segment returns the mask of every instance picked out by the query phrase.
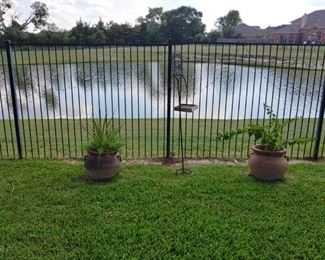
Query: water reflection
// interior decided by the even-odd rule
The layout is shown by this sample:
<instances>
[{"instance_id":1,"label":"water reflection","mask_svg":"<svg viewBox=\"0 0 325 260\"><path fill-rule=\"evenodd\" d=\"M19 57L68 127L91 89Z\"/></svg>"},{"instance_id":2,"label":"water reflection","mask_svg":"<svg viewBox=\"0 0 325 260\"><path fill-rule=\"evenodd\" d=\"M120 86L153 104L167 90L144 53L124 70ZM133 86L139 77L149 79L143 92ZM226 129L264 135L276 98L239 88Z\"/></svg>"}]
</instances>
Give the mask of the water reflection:
<instances>
[{"instance_id":1,"label":"water reflection","mask_svg":"<svg viewBox=\"0 0 325 260\"><path fill-rule=\"evenodd\" d=\"M123 64L112 62L94 64L86 63L71 64L19 66L15 67L15 78L20 116L24 118L52 118L65 117L70 118L101 117L114 115L124 118L164 117L166 112L167 64L154 62L150 63L136 62ZM266 103L273 106L280 117L311 116L316 116L320 89L321 71L295 70L267 68L259 68L221 64L191 63L182 63L184 76L187 80L188 86L182 85L182 102L198 104L200 108L194 113L194 118L202 118L206 116L210 118L263 118L263 104ZM0 75L2 111L4 118L8 118L8 107L11 107L7 71L5 67ZM178 99L175 79L171 81L176 88L173 94L173 105L177 105Z\"/></svg>"}]
</instances>

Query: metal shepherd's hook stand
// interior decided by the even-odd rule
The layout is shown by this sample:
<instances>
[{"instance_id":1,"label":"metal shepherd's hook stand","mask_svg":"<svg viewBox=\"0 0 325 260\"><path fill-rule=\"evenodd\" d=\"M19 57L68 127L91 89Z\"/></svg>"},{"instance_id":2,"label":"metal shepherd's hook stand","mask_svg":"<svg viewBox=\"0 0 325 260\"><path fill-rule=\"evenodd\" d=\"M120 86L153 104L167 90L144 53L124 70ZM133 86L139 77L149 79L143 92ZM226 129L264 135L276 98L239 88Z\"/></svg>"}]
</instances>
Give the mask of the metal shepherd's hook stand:
<instances>
[{"instance_id":1,"label":"metal shepherd's hook stand","mask_svg":"<svg viewBox=\"0 0 325 260\"><path fill-rule=\"evenodd\" d=\"M197 105L191 104L182 104L181 100L182 90L182 82L183 80L186 88L187 90L188 86L187 81L184 76L182 72L182 67L180 63L177 64L174 59L176 70L175 68L175 72L174 76L177 82L178 98L179 103L178 106L174 107L174 111L179 111L179 134L180 138L181 156L181 160L182 166L181 168L176 170L176 173L181 174L191 173L191 169L185 167L184 158L185 160L185 154L183 142L183 138L182 121L181 113L184 112L189 113L193 113L198 107Z\"/></svg>"}]
</instances>

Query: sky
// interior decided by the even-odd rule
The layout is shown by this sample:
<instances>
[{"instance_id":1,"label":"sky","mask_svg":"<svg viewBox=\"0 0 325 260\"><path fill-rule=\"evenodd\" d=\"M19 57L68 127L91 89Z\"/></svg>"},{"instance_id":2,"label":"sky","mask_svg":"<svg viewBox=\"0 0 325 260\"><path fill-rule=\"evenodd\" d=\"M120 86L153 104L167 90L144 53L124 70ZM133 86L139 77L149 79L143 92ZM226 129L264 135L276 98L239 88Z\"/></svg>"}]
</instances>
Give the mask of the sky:
<instances>
[{"instance_id":1,"label":"sky","mask_svg":"<svg viewBox=\"0 0 325 260\"><path fill-rule=\"evenodd\" d=\"M257 25L264 28L270 25L274 26L282 24L287 24L291 21L302 16L305 13L309 13L315 10L321 9L325 9L325 0L39 0L47 5L49 10L49 21L54 23L60 28L68 29L74 26L76 22L80 18L85 21L92 23L96 23L100 16L104 22L108 22L112 20L119 23L128 22L133 25L137 17L146 15L149 7L162 7L166 10L173 9L183 5L195 7L198 10L203 12L203 21L207 26L207 32L212 29L217 18L226 15L229 10L235 9L239 11L243 22L249 25ZM23 18L28 15L29 7L35 0L11 0L14 5L15 12Z\"/></svg>"}]
</instances>

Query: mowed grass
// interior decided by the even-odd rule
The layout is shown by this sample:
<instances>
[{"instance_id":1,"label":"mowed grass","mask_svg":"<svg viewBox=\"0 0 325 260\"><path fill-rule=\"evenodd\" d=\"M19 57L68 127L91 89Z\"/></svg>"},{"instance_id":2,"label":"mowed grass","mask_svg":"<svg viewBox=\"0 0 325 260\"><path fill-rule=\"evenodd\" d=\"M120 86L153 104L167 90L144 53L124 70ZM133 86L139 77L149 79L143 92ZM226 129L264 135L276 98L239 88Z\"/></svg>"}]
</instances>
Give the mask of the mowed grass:
<instances>
[{"instance_id":1,"label":"mowed grass","mask_svg":"<svg viewBox=\"0 0 325 260\"><path fill-rule=\"evenodd\" d=\"M251 45L247 44L241 45L228 44L222 45L193 44L189 45L173 45L173 52L181 53L183 62L208 62L212 63L215 61L218 63L232 64L269 67L289 68L295 68L322 69L322 62L325 52L325 46L310 46L258 45ZM16 46L13 47L13 57L15 64L19 65L48 64L52 64L94 62L152 62L167 62L168 50L168 46L158 46L147 46L96 46L81 47L79 46L58 46L55 48L51 46L36 47ZM0 60L0 64L6 64L6 56L4 51Z\"/></svg>"},{"instance_id":2,"label":"mowed grass","mask_svg":"<svg viewBox=\"0 0 325 260\"><path fill-rule=\"evenodd\" d=\"M24 158L83 158L85 152L82 148L89 138L86 131L91 132L92 126L91 119L73 120L69 119L43 120L20 120L20 124ZM207 158L246 159L254 142L253 138L249 138L248 135L235 137L229 141L217 141L217 135L224 132L252 124L263 124L263 120L240 120L194 119L190 117L182 120L183 140L187 158ZM114 119L114 128L120 128L120 141L124 146L121 152L122 157L127 159L160 158L166 156L166 120L162 119L144 120ZM16 141L13 121L4 120L0 122L0 158L6 158L17 157ZM305 137L314 138L318 121L314 119L297 119L289 123L282 136L289 139ZM305 144L289 147L288 156L295 158L309 158L313 156L314 141ZM171 120L171 151L176 157L180 155L180 137L179 122L177 118ZM319 156L323 156L324 148L324 131L323 131ZM264 123L267 124L267 119Z\"/></svg>"},{"instance_id":3,"label":"mowed grass","mask_svg":"<svg viewBox=\"0 0 325 260\"><path fill-rule=\"evenodd\" d=\"M207 165L194 167L191 175L175 175L175 169L156 165L123 165L118 178L108 183L92 183L84 179L84 170L82 164L63 161L41 160L25 160L7 161L1 160L0 165L0 259L47 259L84 258L90 259L115 258L146 258L237 259L325 259L325 209L324 205L325 197L325 164L303 164L291 165L284 182L266 183L254 180L243 171L243 167Z\"/></svg>"}]
</instances>

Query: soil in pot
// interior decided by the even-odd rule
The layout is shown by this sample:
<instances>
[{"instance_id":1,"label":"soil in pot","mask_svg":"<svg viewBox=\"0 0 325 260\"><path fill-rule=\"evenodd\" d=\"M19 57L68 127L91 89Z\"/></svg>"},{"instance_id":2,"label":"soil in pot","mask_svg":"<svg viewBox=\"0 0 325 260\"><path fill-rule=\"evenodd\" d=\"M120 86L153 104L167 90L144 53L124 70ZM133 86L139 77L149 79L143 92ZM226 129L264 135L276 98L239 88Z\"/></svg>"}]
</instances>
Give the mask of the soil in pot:
<instances>
[{"instance_id":1,"label":"soil in pot","mask_svg":"<svg viewBox=\"0 0 325 260\"><path fill-rule=\"evenodd\" d=\"M92 179L98 181L106 181L111 179L115 177L118 173L120 166L121 161L119 156L115 153L100 154L100 155L96 152L92 151L88 151L88 153L85 158L84 164L86 171L87 175Z\"/></svg>"},{"instance_id":2,"label":"soil in pot","mask_svg":"<svg viewBox=\"0 0 325 260\"><path fill-rule=\"evenodd\" d=\"M278 151L267 151L263 149L263 146L259 145L255 145L248 161L249 167L252 175L256 178L260 180L267 181L272 181L281 180L284 176L288 168L288 162L285 157L287 150L285 149Z\"/></svg>"}]
</instances>

